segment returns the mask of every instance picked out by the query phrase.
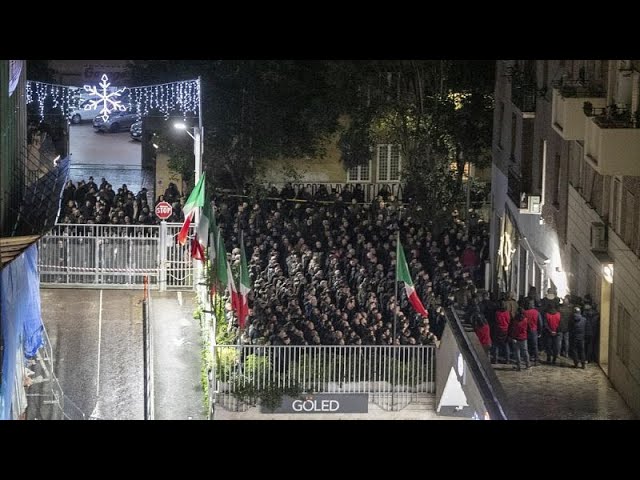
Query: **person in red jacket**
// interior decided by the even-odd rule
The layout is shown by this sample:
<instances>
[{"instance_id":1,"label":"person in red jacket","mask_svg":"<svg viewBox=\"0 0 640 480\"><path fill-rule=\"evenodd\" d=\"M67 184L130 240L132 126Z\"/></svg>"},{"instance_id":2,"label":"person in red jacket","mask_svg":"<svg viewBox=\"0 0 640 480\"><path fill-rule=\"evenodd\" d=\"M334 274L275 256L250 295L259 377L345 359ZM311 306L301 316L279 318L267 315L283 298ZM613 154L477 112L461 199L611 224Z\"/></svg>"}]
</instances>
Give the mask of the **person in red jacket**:
<instances>
[{"instance_id":1,"label":"person in red jacket","mask_svg":"<svg viewBox=\"0 0 640 480\"><path fill-rule=\"evenodd\" d=\"M509 338L515 350L516 364L516 368L519 372L521 369L521 354L524 358L525 362L525 368L528 370L530 366L529 361L529 356L527 346L527 342L529 327L527 318L522 310L520 308L517 312L515 317L510 324L509 333Z\"/></svg>"},{"instance_id":2,"label":"person in red jacket","mask_svg":"<svg viewBox=\"0 0 640 480\"><path fill-rule=\"evenodd\" d=\"M538 309L535 308L535 301L531 298L527 304L527 308L523 311L528 323L528 349L530 353L530 357L534 366L537 366L539 356L538 345L538 339L542 332L542 326L543 324L542 317Z\"/></svg>"},{"instance_id":3,"label":"person in red jacket","mask_svg":"<svg viewBox=\"0 0 640 480\"><path fill-rule=\"evenodd\" d=\"M486 319L477 306L476 306L472 312L470 318L472 324L474 328L476 335L488 356L492 345L490 330L490 327Z\"/></svg>"},{"instance_id":4,"label":"person in red jacket","mask_svg":"<svg viewBox=\"0 0 640 480\"><path fill-rule=\"evenodd\" d=\"M558 333L561 317L555 305L551 305L549 309L544 316L544 331L546 339L547 357L547 363L551 363L555 364L560 350L560 341L561 337Z\"/></svg>"},{"instance_id":5,"label":"person in red jacket","mask_svg":"<svg viewBox=\"0 0 640 480\"><path fill-rule=\"evenodd\" d=\"M510 357L510 348L508 338L509 325L511 321L511 315L507 308L507 303L503 300L499 308L496 312L494 335L493 342L495 346L494 350L494 357L491 362L496 363L497 357L500 353L504 354L505 363L509 363ZM499 348L501 352L497 351Z\"/></svg>"}]
</instances>

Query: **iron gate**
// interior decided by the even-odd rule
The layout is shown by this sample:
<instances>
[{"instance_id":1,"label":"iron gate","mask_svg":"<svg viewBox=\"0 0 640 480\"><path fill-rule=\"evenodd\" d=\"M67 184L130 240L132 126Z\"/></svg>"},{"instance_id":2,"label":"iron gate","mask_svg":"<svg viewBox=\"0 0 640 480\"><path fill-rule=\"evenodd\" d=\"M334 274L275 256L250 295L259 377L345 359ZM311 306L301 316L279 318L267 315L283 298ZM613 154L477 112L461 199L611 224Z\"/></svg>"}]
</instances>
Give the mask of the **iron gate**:
<instances>
[{"instance_id":1,"label":"iron gate","mask_svg":"<svg viewBox=\"0 0 640 480\"><path fill-rule=\"evenodd\" d=\"M122 288L144 288L144 278L148 276L149 284L161 289L192 289L194 281L193 262L190 253L190 241L182 246L175 240L182 224L164 224L158 225L96 225L56 224L50 233L39 239L39 264L41 285L49 287ZM196 228L192 225L190 229L191 236Z\"/></svg>"}]
</instances>

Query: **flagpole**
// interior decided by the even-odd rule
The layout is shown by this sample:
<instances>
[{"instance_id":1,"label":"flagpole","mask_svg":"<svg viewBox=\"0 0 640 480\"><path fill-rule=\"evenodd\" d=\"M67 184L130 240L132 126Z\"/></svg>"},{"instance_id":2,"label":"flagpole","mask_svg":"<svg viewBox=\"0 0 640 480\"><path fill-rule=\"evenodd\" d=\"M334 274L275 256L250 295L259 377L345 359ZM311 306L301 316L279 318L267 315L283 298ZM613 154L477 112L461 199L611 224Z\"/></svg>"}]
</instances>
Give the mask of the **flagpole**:
<instances>
[{"instance_id":1,"label":"flagpole","mask_svg":"<svg viewBox=\"0 0 640 480\"><path fill-rule=\"evenodd\" d=\"M396 270L395 289L395 293L396 305L394 309L394 313L393 336L393 345L395 345L396 337L397 312L398 305L400 304L398 294L398 255L396 255ZM399 229L398 227L397 236L397 249L401 248L400 243Z\"/></svg>"}]
</instances>

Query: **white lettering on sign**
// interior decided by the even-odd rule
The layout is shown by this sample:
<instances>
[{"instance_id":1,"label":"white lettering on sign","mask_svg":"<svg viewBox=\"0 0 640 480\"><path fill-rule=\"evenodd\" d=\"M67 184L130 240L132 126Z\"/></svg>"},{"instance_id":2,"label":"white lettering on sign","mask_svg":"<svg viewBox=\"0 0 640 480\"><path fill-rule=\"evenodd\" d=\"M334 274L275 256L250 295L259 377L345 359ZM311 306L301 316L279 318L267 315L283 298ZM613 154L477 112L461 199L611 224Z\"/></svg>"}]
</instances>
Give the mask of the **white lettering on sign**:
<instances>
[{"instance_id":1,"label":"white lettering on sign","mask_svg":"<svg viewBox=\"0 0 640 480\"><path fill-rule=\"evenodd\" d=\"M296 400L292 402L292 407L294 411L299 412L334 412L340 409L340 403L336 400Z\"/></svg>"},{"instance_id":2,"label":"white lettering on sign","mask_svg":"<svg viewBox=\"0 0 640 480\"><path fill-rule=\"evenodd\" d=\"M169 203L165 202L160 202L155 208L155 212L157 217L164 220L170 217L172 213L172 207Z\"/></svg>"}]
</instances>

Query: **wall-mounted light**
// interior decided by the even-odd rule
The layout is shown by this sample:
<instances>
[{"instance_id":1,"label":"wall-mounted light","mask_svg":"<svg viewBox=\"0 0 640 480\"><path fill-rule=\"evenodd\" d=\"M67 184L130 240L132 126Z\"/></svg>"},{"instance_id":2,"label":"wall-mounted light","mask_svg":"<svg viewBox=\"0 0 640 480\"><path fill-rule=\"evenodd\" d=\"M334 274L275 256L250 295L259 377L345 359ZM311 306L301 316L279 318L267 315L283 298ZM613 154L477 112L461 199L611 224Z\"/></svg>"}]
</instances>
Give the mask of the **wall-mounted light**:
<instances>
[{"instance_id":1,"label":"wall-mounted light","mask_svg":"<svg viewBox=\"0 0 640 480\"><path fill-rule=\"evenodd\" d=\"M614 267L613 263L607 263L603 265L602 273L603 272L604 279L609 283L613 283Z\"/></svg>"}]
</instances>

